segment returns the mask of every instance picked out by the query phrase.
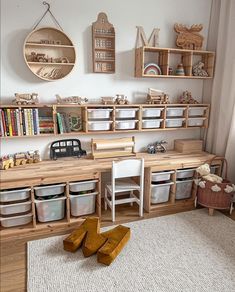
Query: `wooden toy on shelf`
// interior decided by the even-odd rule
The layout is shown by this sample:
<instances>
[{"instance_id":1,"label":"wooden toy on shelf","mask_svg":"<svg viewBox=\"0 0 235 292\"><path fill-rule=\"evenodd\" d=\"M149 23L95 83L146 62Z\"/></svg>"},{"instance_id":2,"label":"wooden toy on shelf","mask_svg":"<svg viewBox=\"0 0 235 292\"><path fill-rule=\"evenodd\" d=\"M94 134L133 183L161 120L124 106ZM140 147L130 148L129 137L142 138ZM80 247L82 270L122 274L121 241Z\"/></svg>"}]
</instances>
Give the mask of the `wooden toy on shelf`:
<instances>
[{"instance_id":1,"label":"wooden toy on shelf","mask_svg":"<svg viewBox=\"0 0 235 292\"><path fill-rule=\"evenodd\" d=\"M88 101L89 100L85 97L73 96L63 98L59 96L61 95L56 94L57 105L58 104L77 104L81 105L87 103Z\"/></svg>"},{"instance_id":2,"label":"wooden toy on shelf","mask_svg":"<svg viewBox=\"0 0 235 292\"><path fill-rule=\"evenodd\" d=\"M204 63L200 61L194 65L193 66L192 70L193 76L198 76L207 77L209 76L207 71L204 68Z\"/></svg>"},{"instance_id":3,"label":"wooden toy on shelf","mask_svg":"<svg viewBox=\"0 0 235 292\"><path fill-rule=\"evenodd\" d=\"M129 102L126 96L121 94L118 94L116 95L115 104L122 105L129 104Z\"/></svg>"},{"instance_id":4,"label":"wooden toy on shelf","mask_svg":"<svg viewBox=\"0 0 235 292\"><path fill-rule=\"evenodd\" d=\"M128 138L104 139L92 139L91 142L91 149L92 153L91 154L93 159L102 158L122 157L127 156L135 156L136 154L134 150L135 146L135 136Z\"/></svg>"},{"instance_id":5,"label":"wooden toy on shelf","mask_svg":"<svg viewBox=\"0 0 235 292\"><path fill-rule=\"evenodd\" d=\"M151 104L168 104L169 102L169 96L163 92L163 91L151 88L148 88L147 100L146 103Z\"/></svg>"},{"instance_id":6,"label":"wooden toy on shelf","mask_svg":"<svg viewBox=\"0 0 235 292\"><path fill-rule=\"evenodd\" d=\"M12 102L17 104L20 105L25 104L23 105L30 104L37 104L39 102L38 99L38 95L37 93L27 94L23 94L15 93L15 98Z\"/></svg>"},{"instance_id":7,"label":"wooden toy on shelf","mask_svg":"<svg viewBox=\"0 0 235 292\"><path fill-rule=\"evenodd\" d=\"M93 73L115 73L115 30L112 24L108 22L107 16L104 12L98 13L97 21L92 24L92 38L93 60Z\"/></svg>"},{"instance_id":8,"label":"wooden toy on shelf","mask_svg":"<svg viewBox=\"0 0 235 292\"><path fill-rule=\"evenodd\" d=\"M198 33L203 29L203 25L201 24L195 24L190 27L188 27L185 25L176 23L174 26L174 30L178 33L176 40L176 46L181 48L184 49L201 50L202 48L204 37Z\"/></svg>"},{"instance_id":9,"label":"wooden toy on shelf","mask_svg":"<svg viewBox=\"0 0 235 292\"><path fill-rule=\"evenodd\" d=\"M179 103L182 104L199 104L199 102L195 99L192 97L192 95L190 91L184 91L180 97L179 98Z\"/></svg>"},{"instance_id":10,"label":"wooden toy on shelf","mask_svg":"<svg viewBox=\"0 0 235 292\"><path fill-rule=\"evenodd\" d=\"M185 72L184 67L182 63L178 64L178 65L175 71L175 75L178 76L185 76Z\"/></svg>"},{"instance_id":11,"label":"wooden toy on shelf","mask_svg":"<svg viewBox=\"0 0 235 292\"><path fill-rule=\"evenodd\" d=\"M115 104L115 97L101 97L102 104L107 105L111 104Z\"/></svg>"},{"instance_id":12,"label":"wooden toy on shelf","mask_svg":"<svg viewBox=\"0 0 235 292\"><path fill-rule=\"evenodd\" d=\"M57 158L68 157L77 157L79 158L83 156L86 156L86 151L81 149L81 144L80 140L76 139L66 139L62 140L53 141L50 147L50 159L56 160Z\"/></svg>"},{"instance_id":13,"label":"wooden toy on shelf","mask_svg":"<svg viewBox=\"0 0 235 292\"><path fill-rule=\"evenodd\" d=\"M10 168L14 167L14 159L12 155L6 155L0 158L0 169L3 170L8 170L6 169Z\"/></svg>"}]
</instances>

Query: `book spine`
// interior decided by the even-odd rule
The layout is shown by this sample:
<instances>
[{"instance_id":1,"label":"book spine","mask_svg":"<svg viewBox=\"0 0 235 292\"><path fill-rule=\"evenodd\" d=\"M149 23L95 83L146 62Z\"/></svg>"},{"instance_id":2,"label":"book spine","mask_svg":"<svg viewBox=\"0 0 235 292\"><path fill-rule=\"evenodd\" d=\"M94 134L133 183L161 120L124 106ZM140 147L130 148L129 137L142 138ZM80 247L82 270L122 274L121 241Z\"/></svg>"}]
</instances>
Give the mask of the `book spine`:
<instances>
[{"instance_id":1,"label":"book spine","mask_svg":"<svg viewBox=\"0 0 235 292\"><path fill-rule=\"evenodd\" d=\"M28 123L29 135L33 135L32 132L32 124L31 113L31 109L27 109L27 115Z\"/></svg>"},{"instance_id":2,"label":"book spine","mask_svg":"<svg viewBox=\"0 0 235 292\"><path fill-rule=\"evenodd\" d=\"M24 111L24 117L25 125L25 129L26 135L30 135L29 132L28 117L28 113L27 109L22 110Z\"/></svg>"},{"instance_id":3,"label":"book spine","mask_svg":"<svg viewBox=\"0 0 235 292\"><path fill-rule=\"evenodd\" d=\"M32 109L33 121L33 131L34 135L37 135L37 129L36 114L36 109L34 109L36 108Z\"/></svg>"},{"instance_id":4,"label":"book spine","mask_svg":"<svg viewBox=\"0 0 235 292\"><path fill-rule=\"evenodd\" d=\"M3 110L4 114L4 118L6 127L6 136L10 136L9 126L7 113L7 109L5 109Z\"/></svg>"},{"instance_id":5,"label":"book spine","mask_svg":"<svg viewBox=\"0 0 235 292\"><path fill-rule=\"evenodd\" d=\"M21 120L20 117L20 110L18 109L16 109L16 116L17 126L18 132L18 136L21 136L22 134Z\"/></svg>"},{"instance_id":6,"label":"book spine","mask_svg":"<svg viewBox=\"0 0 235 292\"><path fill-rule=\"evenodd\" d=\"M11 113L10 109L5 110L7 111L7 121L9 129L9 136L13 136L13 131L11 121Z\"/></svg>"},{"instance_id":7,"label":"book spine","mask_svg":"<svg viewBox=\"0 0 235 292\"><path fill-rule=\"evenodd\" d=\"M18 133L18 127L17 120L16 109L14 109L13 112L14 128L15 130L15 136L16 136L20 135Z\"/></svg>"},{"instance_id":8,"label":"book spine","mask_svg":"<svg viewBox=\"0 0 235 292\"><path fill-rule=\"evenodd\" d=\"M12 109L10 109L11 124L12 128L12 136L13 136L17 135L15 134L16 130L15 127L14 114L14 110Z\"/></svg>"},{"instance_id":9,"label":"book spine","mask_svg":"<svg viewBox=\"0 0 235 292\"><path fill-rule=\"evenodd\" d=\"M2 108L1 113L1 118L3 125L3 131L4 135L2 136L7 136L6 126L5 119L4 111Z\"/></svg>"},{"instance_id":10,"label":"book spine","mask_svg":"<svg viewBox=\"0 0 235 292\"><path fill-rule=\"evenodd\" d=\"M26 135L26 125L25 116L24 109L21 109L21 113L22 127L22 131L23 135Z\"/></svg>"},{"instance_id":11,"label":"book spine","mask_svg":"<svg viewBox=\"0 0 235 292\"><path fill-rule=\"evenodd\" d=\"M57 113L57 117L59 132L61 134L63 134L63 128L62 121L60 113Z\"/></svg>"},{"instance_id":12,"label":"book spine","mask_svg":"<svg viewBox=\"0 0 235 292\"><path fill-rule=\"evenodd\" d=\"M35 110L36 114L36 128L37 134L40 134L39 125L39 115L37 107Z\"/></svg>"}]
</instances>

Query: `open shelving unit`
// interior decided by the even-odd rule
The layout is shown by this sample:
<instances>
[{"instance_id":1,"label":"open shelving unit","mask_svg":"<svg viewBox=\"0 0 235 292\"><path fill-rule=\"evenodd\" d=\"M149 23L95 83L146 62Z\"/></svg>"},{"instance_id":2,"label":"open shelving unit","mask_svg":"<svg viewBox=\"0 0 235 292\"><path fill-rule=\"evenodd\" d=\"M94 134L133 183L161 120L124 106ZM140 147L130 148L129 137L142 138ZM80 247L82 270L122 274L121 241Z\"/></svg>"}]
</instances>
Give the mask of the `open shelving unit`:
<instances>
[{"instance_id":1,"label":"open shelving unit","mask_svg":"<svg viewBox=\"0 0 235 292\"><path fill-rule=\"evenodd\" d=\"M33 31L28 35L26 39L24 44L24 48L23 52L25 61L29 69L38 77L43 80L48 81L52 81L57 80L63 78L69 74L72 70L75 64L76 59L76 55L75 48L72 42L66 34L60 30L50 27L44 27ZM38 53L40 55L36 60L34 56L37 56Z\"/></svg>"},{"instance_id":2,"label":"open shelving unit","mask_svg":"<svg viewBox=\"0 0 235 292\"><path fill-rule=\"evenodd\" d=\"M34 135L27 135L3 136L2 139L14 138L37 137L49 136L54 137L63 136L73 136L80 135L118 133L167 131L171 130L208 128L210 105L208 104L140 104L118 105L107 105L97 104L75 105L40 104L36 105L1 105L0 109L8 109L12 110L19 109L20 111L25 108L30 109L38 108L39 116L45 111L51 115L51 119L53 122L53 132ZM73 114L79 117L81 125L80 130L60 133L57 116L57 113L65 113L69 115ZM156 117L146 118L143 114L143 112L149 109L160 109L160 114ZM90 113L97 111L101 111L108 112L108 116L104 118L90 118ZM172 110L182 110L182 116L178 116L168 117L167 111ZM144 126L146 120L151 122L155 120L159 121L159 125L153 128ZM133 111L135 116L124 118L120 117L120 112L124 112L127 111ZM198 109L202 111L200 115L191 115L190 111ZM182 125L176 127L172 126L172 122L182 121ZM109 125L104 128L93 128L100 123L104 123L101 125ZM135 125L129 128L129 125Z\"/></svg>"},{"instance_id":3,"label":"open shelving unit","mask_svg":"<svg viewBox=\"0 0 235 292\"><path fill-rule=\"evenodd\" d=\"M213 78L215 56L215 52L209 51L204 51L183 49L169 48L147 47L144 46L136 49L135 54L135 77L165 78L177 78L200 79L208 79ZM204 64L204 69L207 71L208 75L207 77L199 76L194 76L192 72L193 65L199 61L202 61ZM161 70L161 74L158 75L154 74L144 74L145 65L149 63L154 63L158 65ZM176 69L176 64L182 63L185 71L185 75L183 76L173 75L169 74L169 67Z\"/></svg>"}]
</instances>

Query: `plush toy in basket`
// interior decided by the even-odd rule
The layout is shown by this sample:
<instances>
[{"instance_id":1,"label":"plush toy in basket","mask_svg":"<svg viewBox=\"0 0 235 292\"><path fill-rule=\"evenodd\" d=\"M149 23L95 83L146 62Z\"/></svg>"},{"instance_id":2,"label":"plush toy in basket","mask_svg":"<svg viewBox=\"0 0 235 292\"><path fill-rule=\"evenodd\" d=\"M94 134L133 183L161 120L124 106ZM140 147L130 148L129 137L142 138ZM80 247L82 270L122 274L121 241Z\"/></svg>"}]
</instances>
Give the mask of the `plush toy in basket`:
<instances>
[{"instance_id":1,"label":"plush toy in basket","mask_svg":"<svg viewBox=\"0 0 235 292\"><path fill-rule=\"evenodd\" d=\"M224 158L225 174L225 179L217 175L210 173L210 165L206 163L202 165L196 169L197 175L197 179L195 179L195 182L198 187L196 199L195 203L203 206L209 208L209 214L213 216L214 209L230 209L230 215L233 210L233 197L235 193L235 185L230 182L227 178L227 162Z\"/></svg>"}]
</instances>

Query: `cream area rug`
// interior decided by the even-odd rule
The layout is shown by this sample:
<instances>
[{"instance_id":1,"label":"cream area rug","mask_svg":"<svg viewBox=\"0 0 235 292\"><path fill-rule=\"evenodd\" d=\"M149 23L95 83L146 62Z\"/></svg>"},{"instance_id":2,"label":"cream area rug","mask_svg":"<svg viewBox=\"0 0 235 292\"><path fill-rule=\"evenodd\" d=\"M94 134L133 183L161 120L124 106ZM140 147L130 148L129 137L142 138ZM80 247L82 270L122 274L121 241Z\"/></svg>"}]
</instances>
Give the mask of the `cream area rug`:
<instances>
[{"instance_id":1,"label":"cream area rug","mask_svg":"<svg viewBox=\"0 0 235 292\"><path fill-rule=\"evenodd\" d=\"M28 291L33 292L47 291L54 292L156 292L184 291L201 292L205 291L212 292L230 292L235 291L235 222L216 211L213 217L209 216L206 208L188 212L129 223L124 225L131 227L131 239L116 260L111 266L104 266L98 263L95 256L84 258L80 249L75 253L70 253L63 250L62 240L66 236L60 236L34 241L28 243Z\"/></svg>"}]
</instances>

